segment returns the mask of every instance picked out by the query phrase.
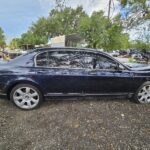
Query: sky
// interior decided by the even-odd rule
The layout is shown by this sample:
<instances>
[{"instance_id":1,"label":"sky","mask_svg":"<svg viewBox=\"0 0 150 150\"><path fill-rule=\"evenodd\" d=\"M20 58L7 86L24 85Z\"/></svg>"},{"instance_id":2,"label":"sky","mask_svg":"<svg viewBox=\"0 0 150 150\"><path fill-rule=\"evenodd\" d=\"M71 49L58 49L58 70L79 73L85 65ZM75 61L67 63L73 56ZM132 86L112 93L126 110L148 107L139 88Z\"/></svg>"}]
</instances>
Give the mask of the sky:
<instances>
[{"instance_id":1,"label":"sky","mask_svg":"<svg viewBox=\"0 0 150 150\"><path fill-rule=\"evenodd\" d=\"M17 37L19 37L22 33L26 32L33 22L35 22L40 17L45 16L45 17L49 15L50 10L54 8L55 6L54 0L0 0L0 28L1 26L4 31L6 36L7 44L12 38ZM78 5L82 5L85 10L89 15L94 11L102 10L107 11L108 9L108 0L66 0L67 4L67 6L70 6L74 8L78 6ZM117 4L116 0L115 1L115 5ZM114 13L118 12L117 11L116 9Z\"/></svg>"}]
</instances>

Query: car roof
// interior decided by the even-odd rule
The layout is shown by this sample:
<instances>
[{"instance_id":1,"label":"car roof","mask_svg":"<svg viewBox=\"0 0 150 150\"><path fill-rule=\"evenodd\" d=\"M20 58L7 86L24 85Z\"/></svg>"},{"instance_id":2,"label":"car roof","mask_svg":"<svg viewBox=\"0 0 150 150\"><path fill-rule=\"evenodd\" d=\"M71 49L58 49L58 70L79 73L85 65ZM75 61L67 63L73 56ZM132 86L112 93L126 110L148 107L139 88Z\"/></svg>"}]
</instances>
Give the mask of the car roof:
<instances>
[{"instance_id":1,"label":"car roof","mask_svg":"<svg viewBox=\"0 0 150 150\"><path fill-rule=\"evenodd\" d=\"M36 52L41 52L54 50L58 51L56 50L60 51L59 50L65 51L68 50L72 50L75 51L73 50L86 51L90 52L88 51L93 52L97 52L105 54L107 54L97 49L85 48L81 48L67 47L57 47L49 48L45 47L47 48L37 48L33 50Z\"/></svg>"}]
</instances>

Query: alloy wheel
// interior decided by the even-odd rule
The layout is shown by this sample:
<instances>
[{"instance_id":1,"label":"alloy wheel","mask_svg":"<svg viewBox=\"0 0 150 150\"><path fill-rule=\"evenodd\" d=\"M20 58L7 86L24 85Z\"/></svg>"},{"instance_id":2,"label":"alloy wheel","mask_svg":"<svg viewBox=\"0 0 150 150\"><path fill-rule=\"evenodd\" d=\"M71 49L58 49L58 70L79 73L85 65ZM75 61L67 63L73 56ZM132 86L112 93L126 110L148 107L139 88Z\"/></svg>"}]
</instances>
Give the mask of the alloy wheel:
<instances>
[{"instance_id":1,"label":"alloy wheel","mask_svg":"<svg viewBox=\"0 0 150 150\"><path fill-rule=\"evenodd\" d=\"M30 87L21 87L19 88L14 91L13 98L15 104L19 107L23 109L31 109L35 108L38 104L40 99L40 97L37 91Z\"/></svg>"},{"instance_id":2,"label":"alloy wheel","mask_svg":"<svg viewBox=\"0 0 150 150\"><path fill-rule=\"evenodd\" d=\"M146 85L145 87L144 85L138 93L137 97L139 102L145 104L150 103L150 85Z\"/></svg>"}]
</instances>

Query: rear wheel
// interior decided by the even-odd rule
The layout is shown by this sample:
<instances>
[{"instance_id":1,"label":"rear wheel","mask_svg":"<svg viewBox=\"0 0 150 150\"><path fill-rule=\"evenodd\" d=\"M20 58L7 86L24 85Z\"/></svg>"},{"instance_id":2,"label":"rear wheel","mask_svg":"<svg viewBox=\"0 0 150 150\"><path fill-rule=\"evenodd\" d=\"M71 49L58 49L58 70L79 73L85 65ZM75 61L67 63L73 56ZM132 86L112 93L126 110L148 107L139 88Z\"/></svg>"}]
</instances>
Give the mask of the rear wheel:
<instances>
[{"instance_id":1,"label":"rear wheel","mask_svg":"<svg viewBox=\"0 0 150 150\"><path fill-rule=\"evenodd\" d=\"M143 104L149 104L150 102L150 82L147 82L143 84L138 90L135 95L135 98L136 102Z\"/></svg>"},{"instance_id":2,"label":"rear wheel","mask_svg":"<svg viewBox=\"0 0 150 150\"><path fill-rule=\"evenodd\" d=\"M31 110L36 108L40 106L41 102L43 101L43 97L41 93L37 87L36 89L36 87L29 84L20 84L16 86L12 89L10 96L11 101L12 100L15 105L21 109L27 110Z\"/></svg>"}]
</instances>

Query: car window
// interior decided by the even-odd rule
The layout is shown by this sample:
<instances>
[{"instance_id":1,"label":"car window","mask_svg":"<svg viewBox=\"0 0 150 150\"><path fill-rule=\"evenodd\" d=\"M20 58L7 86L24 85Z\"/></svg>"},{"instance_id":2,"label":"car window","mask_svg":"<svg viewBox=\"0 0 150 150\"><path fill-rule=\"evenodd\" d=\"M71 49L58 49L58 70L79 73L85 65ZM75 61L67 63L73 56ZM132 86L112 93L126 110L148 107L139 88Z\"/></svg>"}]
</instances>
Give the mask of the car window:
<instances>
[{"instance_id":1,"label":"car window","mask_svg":"<svg viewBox=\"0 0 150 150\"><path fill-rule=\"evenodd\" d=\"M96 68L95 66L96 69L109 70L116 70L117 68L117 62L116 62L113 60L105 56L101 55L100 54L97 58L96 63Z\"/></svg>"},{"instance_id":2,"label":"car window","mask_svg":"<svg viewBox=\"0 0 150 150\"><path fill-rule=\"evenodd\" d=\"M42 67L47 67L48 59L48 57L47 52L46 52L39 54L36 58L36 65Z\"/></svg>"},{"instance_id":3,"label":"car window","mask_svg":"<svg viewBox=\"0 0 150 150\"><path fill-rule=\"evenodd\" d=\"M57 51L59 52L49 52L48 55L48 67L55 67L64 68L68 68L70 63L70 57L69 53L63 52L59 51L61 52Z\"/></svg>"},{"instance_id":4,"label":"car window","mask_svg":"<svg viewBox=\"0 0 150 150\"><path fill-rule=\"evenodd\" d=\"M48 67L52 67L67 68L72 68L81 69L85 68L89 69L93 69L93 56L91 56L88 54L84 52L76 51L59 51L55 52L49 52L49 56Z\"/></svg>"},{"instance_id":5,"label":"car window","mask_svg":"<svg viewBox=\"0 0 150 150\"><path fill-rule=\"evenodd\" d=\"M37 66L53 68L64 68L81 69L93 69L110 70L116 70L116 62L105 56L88 52L74 51L51 51L49 52L45 52L38 55L36 59L36 64Z\"/></svg>"}]
</instances>

